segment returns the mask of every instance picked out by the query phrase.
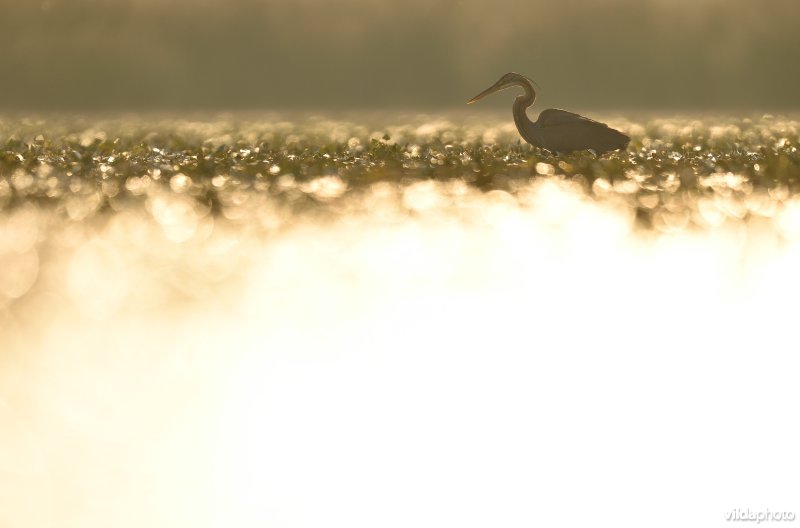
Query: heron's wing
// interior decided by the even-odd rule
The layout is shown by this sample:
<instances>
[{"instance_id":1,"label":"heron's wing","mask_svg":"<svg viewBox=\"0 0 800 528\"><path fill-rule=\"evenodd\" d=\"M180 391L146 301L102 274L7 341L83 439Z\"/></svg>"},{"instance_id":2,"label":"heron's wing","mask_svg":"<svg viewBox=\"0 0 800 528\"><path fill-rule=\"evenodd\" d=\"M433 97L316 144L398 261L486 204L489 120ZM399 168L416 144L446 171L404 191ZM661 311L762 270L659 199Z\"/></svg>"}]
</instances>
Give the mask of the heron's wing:
<instances>
[{"instance_id":1,"label":"heron's wing","mask_svg":"<svg viewBox=\"0 0 800 528\"><path fill-rule=\"evenodd\" d=\"M542 111L539 116L537 122L539 125L545 127L550 126L572 124L592 124L607 127L605 124L598 122L575 113L559 109L550 108Z\"/></svg>"},{"instance_id":2,"label":"heron's wing","mask_svg":"<svg viewBox=\"0 0 800 528\"><path fill-rule=\"evenodd\" d=\"M540 113L535 125L538 129L539 145L556 152L569 152L578 150L591 149L598 153L602 153L621 148L625 148L629 141L629 137L605 124L568 111L557 109L546 109Z\"/></svg>"}]
</instances>

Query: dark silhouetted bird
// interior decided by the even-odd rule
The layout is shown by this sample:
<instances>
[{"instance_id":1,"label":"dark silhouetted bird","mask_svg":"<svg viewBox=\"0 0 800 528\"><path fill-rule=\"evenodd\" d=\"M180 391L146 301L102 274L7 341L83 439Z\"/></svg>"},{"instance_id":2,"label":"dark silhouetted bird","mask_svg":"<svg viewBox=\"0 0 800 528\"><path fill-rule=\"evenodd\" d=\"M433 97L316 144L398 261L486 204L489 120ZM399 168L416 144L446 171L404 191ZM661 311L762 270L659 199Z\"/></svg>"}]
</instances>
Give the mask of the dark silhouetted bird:
<instances>
[{"instance_id":1,"label":"dark silhouetted bird","mask_svg":"<svg viewBox=\"0 0 800 528\"><path fill-rule=\"evenodd\" d=\"M574 151L591 149L598 155L619 149L626 148L630 140L628 136L602 123L565 110L555 109L547 109L541 112L537 120L533 123L527 116L526 109L534 103L536 96L531 80L517 73L506 73L496 83L467 102L470 104L492 93L514 86L522 87L525 92L514 100L513 113L517 128L521 136L529 143L553 152L566 153Z\"/></svg>"}]
</instances>

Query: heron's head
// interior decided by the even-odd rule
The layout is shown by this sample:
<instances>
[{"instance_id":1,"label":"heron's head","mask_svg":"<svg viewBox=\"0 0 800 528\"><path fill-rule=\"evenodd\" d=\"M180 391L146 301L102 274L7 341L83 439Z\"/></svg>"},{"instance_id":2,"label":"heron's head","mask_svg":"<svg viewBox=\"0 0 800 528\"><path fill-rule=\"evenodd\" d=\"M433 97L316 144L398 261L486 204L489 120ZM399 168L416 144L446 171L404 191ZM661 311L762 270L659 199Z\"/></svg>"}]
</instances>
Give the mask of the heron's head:
<instances>
[{"instance_id":1,"label":"heron's head","mask_svg":"<svg viewBox=\"0 0 800 528\"><path fill-rule=\"evenodd\" d=\"M468 101L467 104L471 104L479 100L488 95L512 86L522 86L534 84L535 86L535 82L517 73L510 72L505 74L494 84Z\"/></svg>"}]
</instances>

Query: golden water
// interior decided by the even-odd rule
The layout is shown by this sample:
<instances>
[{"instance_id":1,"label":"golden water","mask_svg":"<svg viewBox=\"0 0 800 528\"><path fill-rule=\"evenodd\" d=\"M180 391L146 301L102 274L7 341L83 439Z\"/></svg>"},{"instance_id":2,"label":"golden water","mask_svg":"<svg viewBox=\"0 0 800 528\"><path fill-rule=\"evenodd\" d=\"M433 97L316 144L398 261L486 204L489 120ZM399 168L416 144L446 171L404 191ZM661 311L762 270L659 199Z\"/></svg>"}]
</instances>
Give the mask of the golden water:
<instances>
[{"instance_id":1,"label":"golden water","mask_svg":"<svg viewBox=\"0 0 800 528\"><path fill-rule=\"evenodd\" d=\"M160 136L141 140L168 160L134 152L146 124L4 122L7 144L0 185L0 463L0 527L187 526L569 526L612 521L619 526L723 525L725 512L735 508L798 509L798 353L795 304L800 296L800 201L795 195L797 122L788 119L718 125L687 121L619 122L633 137L631 152L655 151L656 168L636 169L630 159L556 158L516 145L513 130L501 122L483 126L420 118L394 128L313 119L310 124L195 122L153 126ZM226 166L206 173L174 160L204 146L211 156L222 143ZM698 146L729 164L726 168L675 159ZM68 149L97 156L71 173ZM474 144L490 147L476 172ZM170 130L189 147L170 146L163 130ZM308 170L288 172L298 155ZM130 152L126 166L108 159Z\"/></svg>"}]
</instances>

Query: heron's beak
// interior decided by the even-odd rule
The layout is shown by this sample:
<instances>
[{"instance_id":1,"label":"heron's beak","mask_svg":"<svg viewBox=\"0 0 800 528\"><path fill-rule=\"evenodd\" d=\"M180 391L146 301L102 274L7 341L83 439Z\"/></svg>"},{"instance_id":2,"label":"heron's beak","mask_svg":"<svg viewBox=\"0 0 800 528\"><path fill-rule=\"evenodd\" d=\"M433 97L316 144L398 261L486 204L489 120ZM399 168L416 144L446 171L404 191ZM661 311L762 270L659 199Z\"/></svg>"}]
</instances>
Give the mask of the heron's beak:
<instances>
[{"instance_id":1,"label":"heron's beak","mask_svg":"<svg viewBox=\"0 0 800 528\"><path fill-rule=\"evenodd\" d=\"M467 104L471 104L483 98L484 97L502 89L506 87L504 84L497 83L492 86L477 95L467 102Z\"/></svg>"}]
</instances>

